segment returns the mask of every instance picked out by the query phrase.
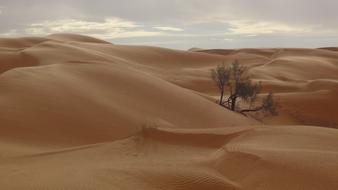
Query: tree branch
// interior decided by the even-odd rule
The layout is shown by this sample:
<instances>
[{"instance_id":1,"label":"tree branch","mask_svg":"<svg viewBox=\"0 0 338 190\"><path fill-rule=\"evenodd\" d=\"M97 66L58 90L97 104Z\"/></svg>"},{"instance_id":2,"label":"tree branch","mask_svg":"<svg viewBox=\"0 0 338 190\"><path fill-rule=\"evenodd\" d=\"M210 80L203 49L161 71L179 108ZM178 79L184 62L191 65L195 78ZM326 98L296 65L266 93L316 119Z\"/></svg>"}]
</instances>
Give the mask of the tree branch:
<instances>
[{"instance_id":1,"label":"tree branch","mask_svg":"<svg viewBox=\"0 0 338 190\"><path fill-rule=\"evenodd\" d=\"M265 108L263 107L265 106L261 106L253 109L244 109L239 112L242 114L243 114L247 112L255 112L260 111Z\"/></svg>"}]
</instances>

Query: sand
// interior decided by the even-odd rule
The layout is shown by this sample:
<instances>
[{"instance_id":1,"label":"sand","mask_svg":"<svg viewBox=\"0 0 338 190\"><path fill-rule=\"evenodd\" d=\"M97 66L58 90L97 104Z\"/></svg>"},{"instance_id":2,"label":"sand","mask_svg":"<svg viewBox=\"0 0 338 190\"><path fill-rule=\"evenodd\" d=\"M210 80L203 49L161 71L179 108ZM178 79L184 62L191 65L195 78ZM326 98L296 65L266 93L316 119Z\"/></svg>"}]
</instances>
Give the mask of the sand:
<instances>
[{"instance_id":1,"label":"sand","mask_svg":"<svg viewBox=\"0 0 338 190\"><path fill-rule=\"evenodd\" d=\"M189 51L183 51L154 47L117 45L90 37L72 34L56 34L45 37L13 38L0 38L0 189L85 189L172 189L187 190L193 189L294 190L304 189L311 190L338 190L338 130L338 101L338 53L335 48L307 49L254 49L208 50L195 48ZM228 111L215 103L218 93L210 78L210 69L221 63L229 64L235 59L249 67L252 78L263 83L263 92L274 92L279 103L279 116L259 120Z\"/></svg>"}]
</instances>

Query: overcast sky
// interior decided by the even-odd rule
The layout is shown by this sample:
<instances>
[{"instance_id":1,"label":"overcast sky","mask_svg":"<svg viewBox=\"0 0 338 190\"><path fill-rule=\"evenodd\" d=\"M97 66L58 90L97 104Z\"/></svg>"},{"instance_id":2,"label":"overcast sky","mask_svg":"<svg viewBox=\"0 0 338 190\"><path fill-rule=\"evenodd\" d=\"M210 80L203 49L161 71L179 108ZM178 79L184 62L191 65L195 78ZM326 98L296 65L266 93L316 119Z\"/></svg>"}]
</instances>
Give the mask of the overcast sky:
<instances>
[{"instance_id":1,"label":"overcast sky","mask_svg":"<svg viewBox=\"0 0 338 190\"><path fill-rule=\"evenodd\" d=\"M42 36L54 33L76 33L94 36L114 43L125 44L149 45L183 49L188 49L192 47L211 48L274 47L311 47L338 46L338 0L332 0L52 0L0 0L0 37L33 36Z\"/></svg>"}]
</instances>

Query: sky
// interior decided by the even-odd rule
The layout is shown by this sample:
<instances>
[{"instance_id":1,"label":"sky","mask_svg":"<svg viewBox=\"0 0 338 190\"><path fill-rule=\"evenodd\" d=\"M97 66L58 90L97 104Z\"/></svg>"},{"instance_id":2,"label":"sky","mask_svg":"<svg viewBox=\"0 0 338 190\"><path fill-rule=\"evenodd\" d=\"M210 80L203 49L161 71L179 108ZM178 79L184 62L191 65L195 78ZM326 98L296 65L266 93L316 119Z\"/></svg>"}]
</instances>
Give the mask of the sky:
<instances>
[{"instance_id":1,"label":"sky","mask_svg":"<svg viewBox=\"0 0 338 190\"><path fill-rule=\"evenodd\" d=\"M87 35L103 39L116 44L145 45L156 46L179 49L200 48L253 48L276 47L303 47L310 48L317 47L338 46L338 0L332 0L56 0L0 0L0 37L41 36L57 33L73 33Z\"/></svg>"}]
</instances>

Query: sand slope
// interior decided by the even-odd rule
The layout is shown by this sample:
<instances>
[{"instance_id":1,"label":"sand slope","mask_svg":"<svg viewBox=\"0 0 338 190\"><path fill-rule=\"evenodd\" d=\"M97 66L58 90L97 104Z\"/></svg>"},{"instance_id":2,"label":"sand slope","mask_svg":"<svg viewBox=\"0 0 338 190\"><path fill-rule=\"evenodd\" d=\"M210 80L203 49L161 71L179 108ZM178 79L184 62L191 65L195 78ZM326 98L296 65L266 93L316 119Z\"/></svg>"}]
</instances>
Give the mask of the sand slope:
<instances>
[{"instance_id":1,"label":"sand slope","mask_svg":"<svg viewBox=\"0 0 338 190\"><path fill-rule=\"evenodd\" d=\"M115 45L92 37L70 34L56 34L41 38L0 39L0 189L169 189L282 189L320 189L333 190L338 189L338 161L338 131L324 127L338 127L338 106L335 100L338 95L338 53L331 48L321 49L265 49L211 50L195 49L188 52L155 47ZM273 91L281 105L279 117L258 121L226 110L216 105L217 91L210 79L210 69L223 62L227 65L236 59L248 67L254 80L263 82L264 92ZM276 124L280 126L268 126L263 124ZM302 126L315 125L322 127Z\"/></svg>"},{"instance_id":2,"label":"sand slope","mask_svg":"<svg viewBox=\"0 0 338 190\"><path fill-rule=\"evenodd\" d=\"M338 125L338 102L335 100L338 95L338 52L324 49L242 49L238 50L198 50L198 52L203 52L211 54L224 55L224 59L237 59L240 63L249 67L253 79L257 81L261 81L265 92L274 92L277 98L280 102L280 110L281 116L267 122L277 124L284 124L295 123L309 125L314 125L332 127L336 128Z\"/></svg>"},{"instance_id":3,"label":"sand slope","mask_svg":"<svg viewBox=\"0 0 338 190\"><path fill-rule=\"evenodd\" d=\"M18 157L1 162L0 183L4 189L140 189L178 189L182 190L199 189L213 189L220 190L243 189L253 190L264 189L282 190L286 189L295 190L301 189L316 190L320 189L335 190L338 186L337 158L338 154L337 148L338 144L337 138L338 132L332 129L327 129L304 126L265 127L253 129L243 128L238 129L228 128L221 130L210 129L206 130L184 130L148 129L136 135L126 139L109 143L98 144Z\"/></svg>"}]
</instances>

